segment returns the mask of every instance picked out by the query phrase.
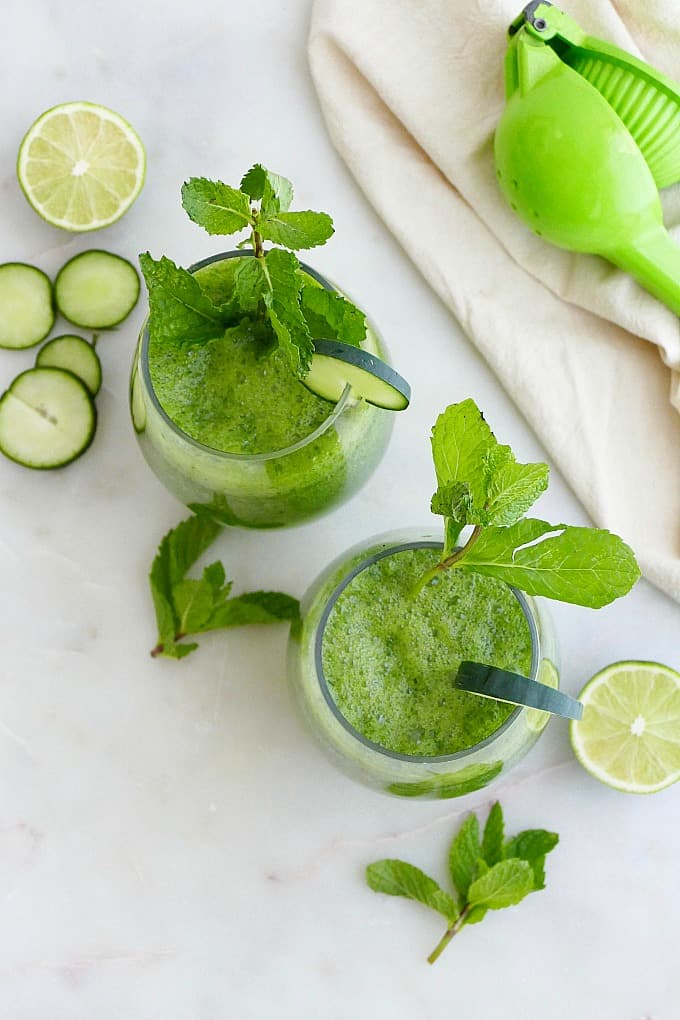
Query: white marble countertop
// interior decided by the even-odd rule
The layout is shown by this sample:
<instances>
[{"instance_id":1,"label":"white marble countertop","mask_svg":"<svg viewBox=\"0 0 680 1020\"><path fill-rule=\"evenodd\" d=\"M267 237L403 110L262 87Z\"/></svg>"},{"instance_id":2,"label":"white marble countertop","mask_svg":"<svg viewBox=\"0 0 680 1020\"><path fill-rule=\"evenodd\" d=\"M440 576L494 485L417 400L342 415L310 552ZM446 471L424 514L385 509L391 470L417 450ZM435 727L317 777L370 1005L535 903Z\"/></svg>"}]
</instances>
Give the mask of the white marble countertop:
<instances>
[{"instance_id":1,"label":"white marble countertop","mask_svg":"<svg viewBox=\"0 0 680 1020\"><path fill-rule=\"evenodd\" d=\"M284 627L212 635L186 662L152 661L147 654L156 634L146 575L157 541L184 513L144 464L127 417L127 376L142 306L124 326L98 343L105 371L95 446L65 471L41 474L0 462L0 500L3 622L0 695L0 1020L434 1020L677 1020L680 1012L677 972L680 835L680 786L648 798L620 795L593 781L572 759L565 727L556 721L526 759L495 787L458 801L415 803L381 796L352 783L326 762L292 714L285 684ZM128 0L7 0L3 6L4 76L0 154L0 261L24 259L53 273L67 257L94 244L133 258L146 247L186 263L217 250L213 241L189 222L178 204L181 180L194 173L234 180L256 159L293 178L300 206L331 210L337 237L311 259L368 309L386 336L395 361L414 386L413 408L398 420L389 452L368 487L347 505L321 521L284 533L229 533L217 545L229 572L243 588L278 587L300 595L328 559L365 534L430 520L429 426L446 403L472 395L524 460L545 456L537 438L361 196L325 135L305 61L309 0L264 0L256 6L206 0L193 6ZM40 111L61 101L83 98L108 104L132 120L148 147L149 169L143 196L119 224L90 238L66 235L45 225L24 202L13 171L22 133ZM510 830L541 825L560 832L561 844L549 860L547 891L466 931L433 969L424 960L441 933L439 920L421 907L371 894L361 878L364 865L381 856L401 856L444 876L446 846L462 815L501 797ZM680 668L680 608L642 581L628 599L598 613L557 605L566 689L574 694L601 665L625 657L657 659ZM550 519L586 522L583 511L556 472L540 511ZM0 352L1 386L34 360L29 352Z\"/></svg>"}]
</instances>

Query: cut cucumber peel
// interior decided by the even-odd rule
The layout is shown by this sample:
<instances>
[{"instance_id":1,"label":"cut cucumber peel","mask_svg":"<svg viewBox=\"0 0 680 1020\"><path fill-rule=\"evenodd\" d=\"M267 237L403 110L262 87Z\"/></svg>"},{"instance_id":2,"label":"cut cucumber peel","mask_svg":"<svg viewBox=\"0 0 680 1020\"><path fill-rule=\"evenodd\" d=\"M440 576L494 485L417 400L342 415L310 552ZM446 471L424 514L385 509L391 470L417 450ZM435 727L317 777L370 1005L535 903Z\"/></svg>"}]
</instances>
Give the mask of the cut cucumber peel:
<instances>
[{"instance_id":1,"label":"cut cucumber peel","mask_svg":"<svg viewBox=\"0 0 680 1020\"><path fill-rule=\"evenodd\" d=\"M8 349L24 349L38 344L48 335L54 324L55 319L54 298L52 284L48 276L36 267L20 262L11 262L0 265L0 347Z\"/></svg>"},{"instance_id":2,"label":"cut cucumber peel","mask_svg":"<svg viewBox=\"0 0 680 1020\"><path fill-rule=\"evenodd\" d=\"M579 701L552 687L538 682L519 674L488 665L470 661L462 661L454 680L456 688L480 696L542 711L570 719L581 720L583 713L583 705Z\"/></svg>"},{"instance_id":3,"label":"cut cucumber peel","mask_svg":"<svg viewBox=\"0 0 680 1020\"><path fill-rule=\"evenodd\" d=\"M314 344L315 349L308 374L302 380L305 386L318 396L332 402L338 402L348 384L355 395L376 406L395 411L403 410L409 406L411 391L409 384L388 364L369 352L355 346L337 340L315 339Z\"/></svg>"},{"instance_id":4,"label":"cut cucumber peel","mask_svg":"<svg viewBox=\"0 0 680 1020\"><path fill-rule=\"evenodd\" d=\"M102 382L102 369L100 360L93 346L84 338L70 334L64 334L50 340L39 350L36 360L36 367L53 367L65 369L71 372L83 381L93 397L98 393Z\"/></svg>"},{"instance_id":5,"label":"cut cucumber peel","mask_svg":"<svg viewBox=\"0 0 680 1020\"><path fill-rule=\"evenodd\" d=\"M76 375L62 368L48 367L37 367L21 373L0 398L0 450L8 458L23 466L41 470L63 467L80 457L92 442L96 428L96 411L94 402L86 386Z\"/></svg>"},{"instance_id":6,"label":"cut cucumber peel","mask_svg":"<svg viewBox=\"0 0 680 1020\"><path fill-rule=\"evenodd\" d=\"M109 329L121 323L130 313L136 304L140 293L140 281L135 267L122 257L100 249L90 249L70 259L60 270L55 281L54 291L57 308L67 320L82 329L100 330Z\"/></svg>"}]
</instances>

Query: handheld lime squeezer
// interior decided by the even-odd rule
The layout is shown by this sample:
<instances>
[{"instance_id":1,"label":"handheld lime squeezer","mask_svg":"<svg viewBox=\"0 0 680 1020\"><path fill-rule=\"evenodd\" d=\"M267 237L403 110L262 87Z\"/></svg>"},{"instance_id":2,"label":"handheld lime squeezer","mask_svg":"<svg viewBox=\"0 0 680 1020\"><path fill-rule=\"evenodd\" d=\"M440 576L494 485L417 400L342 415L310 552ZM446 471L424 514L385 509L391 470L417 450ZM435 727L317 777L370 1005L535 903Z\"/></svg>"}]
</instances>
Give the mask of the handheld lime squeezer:
<instances>
[{"instance_id":1,"label":"handheld lime squeezer","mask_svg":"<svg viewBox=\"0 0 680 1020\"><path fill-rule=\"evenodd\" d=\"M577 252L598 254L635 277L640 284L680 316L680 250L664 227L658 189L680 181L680 88L656 70L617 47L585 34L571 18L545 0L533 0L510 26L505 68L506 105L495 135L496 172L503 193L514 211L536 234L560 247Z\"/></svg>"}]
</instances>

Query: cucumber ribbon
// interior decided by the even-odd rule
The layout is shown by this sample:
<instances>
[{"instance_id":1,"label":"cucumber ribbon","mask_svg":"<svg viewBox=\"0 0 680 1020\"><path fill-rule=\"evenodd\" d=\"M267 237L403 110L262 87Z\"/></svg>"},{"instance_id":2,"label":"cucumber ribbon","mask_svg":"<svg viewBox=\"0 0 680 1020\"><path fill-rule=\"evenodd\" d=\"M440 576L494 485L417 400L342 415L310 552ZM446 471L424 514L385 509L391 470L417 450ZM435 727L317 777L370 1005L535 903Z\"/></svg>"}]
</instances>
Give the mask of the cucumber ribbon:
<instances>
[{"instance_id":1,"label":"cucumber ribbon","mask_svg":"<svg viewBox=\"0 0 680 1020\"><path fill-rule=\"evenodd\" d=\"M543 711L569 719L580 720L583 714L583 706L581 702L556 689L519 674L489 665L466 660L461 663L454 680L454 685L459 689L481 696Z\"/></svg>"}]
</instances>

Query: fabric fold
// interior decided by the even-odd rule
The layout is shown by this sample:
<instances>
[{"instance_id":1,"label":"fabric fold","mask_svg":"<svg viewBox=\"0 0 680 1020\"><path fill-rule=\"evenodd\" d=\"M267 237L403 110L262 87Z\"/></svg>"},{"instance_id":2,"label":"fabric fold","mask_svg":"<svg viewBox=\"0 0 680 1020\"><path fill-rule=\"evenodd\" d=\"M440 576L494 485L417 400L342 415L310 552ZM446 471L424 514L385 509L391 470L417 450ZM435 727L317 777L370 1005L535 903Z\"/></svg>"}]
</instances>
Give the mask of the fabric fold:
<instances>
[{"instance_id":1,"label":"fabric fold","mask_svg":"<svg viewBox=\"0 0 680 1020\"><path fill-rule=\"evenodd\" d=\"M634 548L646 577L680 602L680 321L632 280L601 259L557 250L529 232L506 206L497 187L493 161L493 133L504 104L503 65L507 27L520 7L506 1L455 3L438 0L316 0L309 43L311 69L331 138L368 198L505 386L596 523L621 534ZM672 23L671 0L656 4L643 33L635 4L574 1L568 12L590 31L634 52L638 37L646 60L655 63L652 17ZM680 241L680 188L663 193L666 223ZM671 48L667 36L657 65L668 73L673 60L680 67L680 34Z\"/></svg>"}]
</instances>

